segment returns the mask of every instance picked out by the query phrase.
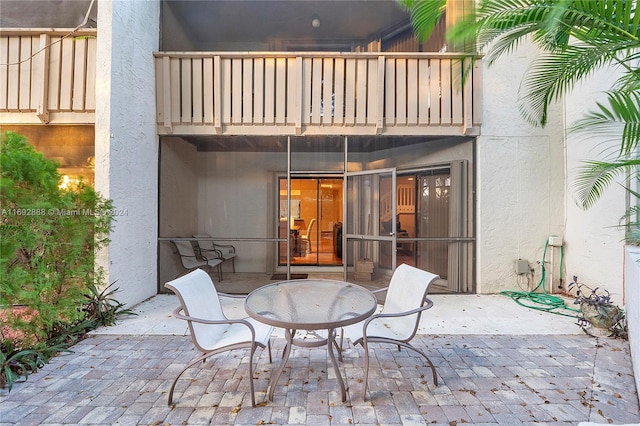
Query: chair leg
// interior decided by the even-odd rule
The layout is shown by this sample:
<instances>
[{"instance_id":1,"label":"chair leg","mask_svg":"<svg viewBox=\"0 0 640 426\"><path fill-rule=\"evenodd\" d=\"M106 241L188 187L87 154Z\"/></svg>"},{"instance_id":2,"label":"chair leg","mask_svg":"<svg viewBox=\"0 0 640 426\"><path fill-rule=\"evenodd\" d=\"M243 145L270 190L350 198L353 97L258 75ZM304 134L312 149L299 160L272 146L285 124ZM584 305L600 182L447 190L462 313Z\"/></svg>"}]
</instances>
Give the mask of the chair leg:
<instances>
[{"instance_id":1,"label":"chair leg","mask_svg":"<svg viewBox=\"0 0 640 426\"><path fill-rule=\"evenodd\" d=\"M235 257L233 257L232 260L232 269L233 273L236 273L235 262Z\"/></svg>"},{"instance_id":2,"label":"chair leg","mask_svg":"<svg viewBox=\"0 0 640 426\"><path fill-rule=\"evenodd\" d=\"M369 352L368 343L365 338L362 343L365 353L365 371L363 383L363 401L366 401L367 397L367 388L369 369Z\"/></svg>"},{"instance_id":3,"label":"chair leg","mask_svg":"<svg viewBox=\"0 0 640 426\"><path fill-rule=\"evenodd\" d=\"M176 384L178 380L185 371L196 364L201 361L205 362L203 361L209 356L214 354L210 353L205 354L188 364L178 375L173 382L171 387L170 390L168 398L168 405L172 405L173 401L173 395Z\"/></svg>"}]
</instances>

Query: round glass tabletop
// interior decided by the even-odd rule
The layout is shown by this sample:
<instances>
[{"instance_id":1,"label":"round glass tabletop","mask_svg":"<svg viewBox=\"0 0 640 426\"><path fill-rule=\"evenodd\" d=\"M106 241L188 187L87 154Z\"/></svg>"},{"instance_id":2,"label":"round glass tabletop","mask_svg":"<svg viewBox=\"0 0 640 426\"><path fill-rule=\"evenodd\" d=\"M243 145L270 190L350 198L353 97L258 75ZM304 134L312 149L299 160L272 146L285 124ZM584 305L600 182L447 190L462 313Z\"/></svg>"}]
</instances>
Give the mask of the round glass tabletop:
<instances>
[{"instance_id":1,"label":"round glass tabletop","mask_svg":"<svg viewBox=\"0 0 640 426\"><path fill-rule=\"evenodd\" d=\"M363 287L347 282L330 280L305 279L284 281L267 285L252 291L245 300L245 308L249 316L259 321L273 326L291 329L310 330L336 328L356 323L369 317L376 309L377 301L373 293Z\"/></svg>"}]
</instances>

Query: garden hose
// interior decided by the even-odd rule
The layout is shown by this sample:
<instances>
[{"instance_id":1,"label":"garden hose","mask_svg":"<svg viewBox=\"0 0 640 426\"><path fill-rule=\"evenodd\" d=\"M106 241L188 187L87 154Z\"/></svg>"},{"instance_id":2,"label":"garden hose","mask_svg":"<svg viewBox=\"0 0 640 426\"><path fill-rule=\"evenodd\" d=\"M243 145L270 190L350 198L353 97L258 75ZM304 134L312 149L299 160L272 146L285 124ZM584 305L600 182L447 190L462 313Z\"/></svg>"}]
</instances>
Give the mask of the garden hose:
<instances>
[{"instance_id":1,"label":"garden hose","mask_svg":"<svg viewBox=\"0 0 640 426\"><path fill-rule=\"evenodd\" d=\"M515 291L502 291L500 294L510 297L520 305L531 309L538 310L560 315L574 317L579 310L567 306L564 299L547 293L544 285L546 277L546 269L545 264L548 241L546 241L544 249L541 264L541 279L537 286L529 292ZM560 282L562 282L562 268L564 252L561 248L560 266ZM569 313L555 310L561 310L570 311L573 313ZM537 291L541 288L541 292Z\"/></svg>"}]
</instances>

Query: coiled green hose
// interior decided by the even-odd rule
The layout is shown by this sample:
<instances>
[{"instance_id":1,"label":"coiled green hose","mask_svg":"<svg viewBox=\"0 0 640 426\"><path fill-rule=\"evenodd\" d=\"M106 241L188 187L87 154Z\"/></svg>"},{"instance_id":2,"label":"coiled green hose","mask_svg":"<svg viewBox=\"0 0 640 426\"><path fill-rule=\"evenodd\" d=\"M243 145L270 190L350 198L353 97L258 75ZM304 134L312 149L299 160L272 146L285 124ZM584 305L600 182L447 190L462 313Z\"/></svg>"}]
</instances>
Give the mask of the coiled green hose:
<instances>
[{"instance_id":1,"label":"coiled green hose","mask_svg":"<svg viewBox=\"0 0 640 426\"><path fill-rule=\"evenodd\" d=\"M548 241L545 244L541 266L541 279L537 286L530 292L514 291L502 291L500 294L510 297L517 303L522 306L532 309L543 311L565 316L573 317L580 310L567 306L564 299L547 293L544 285L546 277L546 269L545 264ZM560 279L562 283L563 248L561 245L560 272ZM561 310L570 311L571 313L559 311L556 310Z\"/></svg>"}]
</instances>

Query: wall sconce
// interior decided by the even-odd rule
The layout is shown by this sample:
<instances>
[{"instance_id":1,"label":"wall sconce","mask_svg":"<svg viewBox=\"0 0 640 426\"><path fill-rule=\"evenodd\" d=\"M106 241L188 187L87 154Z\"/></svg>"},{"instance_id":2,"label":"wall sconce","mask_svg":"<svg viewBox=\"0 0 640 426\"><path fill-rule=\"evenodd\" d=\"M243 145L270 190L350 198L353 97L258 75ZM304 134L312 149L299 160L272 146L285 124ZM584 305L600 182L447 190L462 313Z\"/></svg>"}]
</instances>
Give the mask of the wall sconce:
<instances>
[{"instance_id":1,"label":"wall sconce","mask_svg":"<svg viewBox=\"0 0 640 426\"><path fill-rule=\"evenodd\" d=\"M311 18L311 24L313 28L319 28L321 23L318 14L314 13Z\"/></svg>"}]
</instances>

